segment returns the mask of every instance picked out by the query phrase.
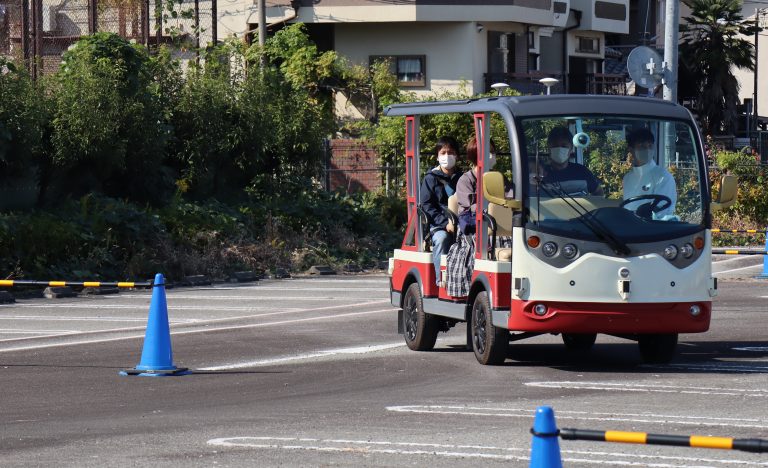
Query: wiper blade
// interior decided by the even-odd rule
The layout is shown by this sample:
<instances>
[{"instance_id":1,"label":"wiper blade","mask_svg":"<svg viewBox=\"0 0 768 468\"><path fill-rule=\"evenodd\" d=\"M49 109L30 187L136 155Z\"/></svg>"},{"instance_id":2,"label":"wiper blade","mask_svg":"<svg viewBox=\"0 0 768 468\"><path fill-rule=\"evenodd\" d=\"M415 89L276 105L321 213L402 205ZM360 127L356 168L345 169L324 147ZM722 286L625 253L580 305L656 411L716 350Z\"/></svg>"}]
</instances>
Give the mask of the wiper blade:
<instances>
[{"instance_id":1,"label":"wiper blade","mask_svg":"<svg viewBox=\"0 0 768 468\"><path fill-rule=\"evenodd\" d=\"M540 188L544 190L549 196L553 196L552 192L544 185L548 185L556 190L555 195L561 199L579 215L578 219L597 236L597 238L603 241L613 249L616 254L628 255L632 252L628 245L613 235L610 230L606 227L598 220L593 217L589 210L588 210L569 194L562 189L557 182L553 184L539 184Z\"/></svg>"}]
</instances>

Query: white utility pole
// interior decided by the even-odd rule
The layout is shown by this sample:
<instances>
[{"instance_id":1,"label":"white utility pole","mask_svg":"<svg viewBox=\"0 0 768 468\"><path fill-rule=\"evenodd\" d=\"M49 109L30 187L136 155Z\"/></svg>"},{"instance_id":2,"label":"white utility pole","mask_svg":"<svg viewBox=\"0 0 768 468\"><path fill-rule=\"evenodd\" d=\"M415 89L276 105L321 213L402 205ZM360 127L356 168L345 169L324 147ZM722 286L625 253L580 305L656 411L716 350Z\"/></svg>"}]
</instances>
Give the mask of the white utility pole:
<instances>
[{"instance_id":1,"label":"white utility pole","mask_svg":"<svg viewBox=\"0 0 768 468\"><path fill-rule=\"evenodd\" d=\"M665 17L664 68L663 95L663 99L668 101L677 102L678 62L679 22L679 0L666 0L665 5Z\"/></svg>"}]
</instances>

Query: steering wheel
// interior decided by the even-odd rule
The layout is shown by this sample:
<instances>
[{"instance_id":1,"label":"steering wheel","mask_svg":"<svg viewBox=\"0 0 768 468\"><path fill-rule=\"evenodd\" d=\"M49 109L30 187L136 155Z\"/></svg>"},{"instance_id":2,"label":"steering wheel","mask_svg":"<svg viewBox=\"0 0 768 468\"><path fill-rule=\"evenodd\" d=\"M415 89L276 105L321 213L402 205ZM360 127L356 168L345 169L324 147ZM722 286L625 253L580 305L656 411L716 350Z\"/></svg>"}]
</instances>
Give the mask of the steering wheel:
<instances>
[{"instance_id":1,"label":"steering wheel","mask_svg":"<svg viewBox=\"0 0 768 468\"><path fill-rule=\"evenodd\" d=\"M652 217L650 213L658 213L668 208L672 203L671 199L665 195L655 194L648 194L631 197L623 201L619 206L623 209L627 205L634 202L644 200L652 200L650 203L644 204L638 207L635 212L638 216L649 219Z\"/></svg>"}]
</instances>

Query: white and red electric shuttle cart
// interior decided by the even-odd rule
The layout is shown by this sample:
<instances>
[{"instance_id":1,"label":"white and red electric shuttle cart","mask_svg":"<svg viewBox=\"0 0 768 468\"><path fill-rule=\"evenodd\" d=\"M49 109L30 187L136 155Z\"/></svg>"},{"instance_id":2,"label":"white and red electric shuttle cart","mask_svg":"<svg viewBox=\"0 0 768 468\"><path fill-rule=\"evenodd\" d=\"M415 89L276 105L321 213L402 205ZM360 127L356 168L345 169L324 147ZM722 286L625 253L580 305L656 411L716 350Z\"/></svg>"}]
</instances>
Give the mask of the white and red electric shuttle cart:
<instances>
[{"instance_id":1,"label":"white and red electric shuttle cart","mask_svg":"<svg viewBox=\"0 0 768 468\"><path fill-rule=\"evenodd\" d=\"M481 364L500 364L506 359L509 342L543 334L561 334L566 347L573 349L589 349L599 333L637 340L644 362L667 362L673 358L679 333L707 332L712 315L711 298L717 294L717 284L711 273L711 212L735 201L735 179L723 178L719 200L712 202L701 136L692 115L681 106L665 101L635 97L558 95L554 96L496 97L460 101L430 102L392 105L385 110L386 116L404 116L408 222L402 246L394 252L389 264L391 304L399 309L399 328L411 350L433 349L438 334L461 322L467 322L467 342ZM442 284L438 287L429 246L428 222L418 205L421 176L435 164L434 155L420 152L419 126L422 115L462 112L471 116L478 141L478 178L474 268L467 296L449 297L445 287L446 260L443 256ZM641 187L649 193L624 199L623 176L632 169L627 161L626 135L639 127L652 131L655 141L653 163L674 178L676 196L654 195L651 184ZM548 131L557 126L566 126L573 136L574 149L570 163L584 165L601 181L602 195L589 195L579 183L546 183ZM495 162L488 153L493 118L495 144L508 150L508 162ZM498 236L511 236L511 248L498 248ZM513 186L512 194L504 189L504 179Z\"/></svg>"}]
</instances>

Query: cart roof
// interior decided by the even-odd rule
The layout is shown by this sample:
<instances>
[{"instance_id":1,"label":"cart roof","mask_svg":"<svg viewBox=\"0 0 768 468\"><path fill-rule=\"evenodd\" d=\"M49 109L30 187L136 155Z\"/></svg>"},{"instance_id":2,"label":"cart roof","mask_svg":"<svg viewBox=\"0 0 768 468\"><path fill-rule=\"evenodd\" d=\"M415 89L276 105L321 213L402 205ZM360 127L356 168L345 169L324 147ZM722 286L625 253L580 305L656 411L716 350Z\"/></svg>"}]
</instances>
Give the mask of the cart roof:
<instances>
[{"instance_id":1,"label":"cart roof","mask_svg":"<svg viewBox=\"0 0 768 468\"><path fill-rule=\"evenodd\" d=\"M675 103L658 99L629 96L589 95L539 95L535 96L506 96L450 101L416 102L390 105L383 112L388 116L418 115L442 113L458 113L493 112L503 114L508 112L517 117L527 117L561 115L611 114L691 120L691 116L687 109Z\"/></svg>"}]
</instances>

